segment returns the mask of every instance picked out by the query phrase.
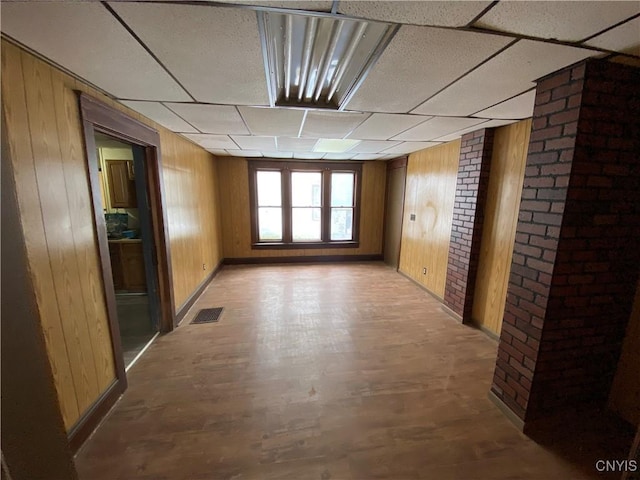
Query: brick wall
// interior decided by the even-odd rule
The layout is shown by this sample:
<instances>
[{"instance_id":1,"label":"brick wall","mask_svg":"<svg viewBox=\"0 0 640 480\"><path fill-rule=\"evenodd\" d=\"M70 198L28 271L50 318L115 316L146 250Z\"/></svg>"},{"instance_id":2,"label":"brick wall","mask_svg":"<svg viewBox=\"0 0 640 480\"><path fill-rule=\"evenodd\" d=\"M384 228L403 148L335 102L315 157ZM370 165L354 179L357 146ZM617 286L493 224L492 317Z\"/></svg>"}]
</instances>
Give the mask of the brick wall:
<instances>
[{"instance_id":1,"label":"brick wall","mask_svg":"<svg viewBox=\"0 0 640 480\"><path fill-rule=\"evenodd\" d=\"M471 320L471 313L484 219L484 210L487 194L494 133L494 129L482 129L462 136L451 236L450 241L444 300L445 305L462 317L465 322Z\"/></svg>"},{"instance_id":2,"label":"brick wall","mask_svg":"<svg viewBox=\"0 0 640 480\"><path fill-rule=\"evenodd\" d=\"M602 403L607 397L630 312L640 259L640 204L638 196L640 182L639 91L640 79L637 69L601 61L587 61L552 74L538 83L524 185L503 325L492 391L522 419L531 420L549 410L581 402Z\"/></svg>"}]
</instances>

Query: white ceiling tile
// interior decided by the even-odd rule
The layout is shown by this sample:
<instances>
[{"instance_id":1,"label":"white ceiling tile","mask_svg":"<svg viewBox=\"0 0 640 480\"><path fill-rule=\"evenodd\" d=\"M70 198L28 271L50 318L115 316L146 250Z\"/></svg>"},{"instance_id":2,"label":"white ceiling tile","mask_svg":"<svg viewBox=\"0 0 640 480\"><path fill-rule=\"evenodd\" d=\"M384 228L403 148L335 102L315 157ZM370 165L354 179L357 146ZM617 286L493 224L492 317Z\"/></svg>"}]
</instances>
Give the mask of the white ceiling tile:
<instances>
[{"instance_id":1,"label":"white ceiling tile","mask_svg":"<svg viewBox=\"0 0 640 480\"><path fill-rule=\"evenodd\" d=\"M327 153L323 158L323 159L328 160L345 160L352 159L354 158L356 154L350 153Z\"/></svg>"},{"instance_id":2,"label":"white ceiling tile","mask_svg":"<svg viewBox=\"0 0 640 480\"><path fill-rule=\"evenodd\" d=\"M343 138L349 134L369 116L369 114L360 113L324 111L309 111L306 118L302 131L301 136L319 138L319 137L332 138Z\"/></svg>"},{"instance_id":3,"label":"white ceiling tile","mask_svg":"<svg viewBox=\"0 0 640 480\"><path fill-rule=\"evenodd\" d=\"M293 158L293 152L273 151L263 151L262 153L265 158Z\"/></svg>"},{"instance_id":4,"label":"white ceiling tile","mask_svg":"<svg viewBox=\"0 0 640 480\"><path fill-rule=\"evenodd\" d=\"M640 56L640 17L639 17L593 38L585 43L588 45L609 50Z\"/></svg>"},{"instance_id":5,"label":"white ceiling tile","mask_svg":"<svg viewBox=\"0 0 640 480\"><path fill-rule=\"evenodd\" d=\"M187 101L190 97L99 2L3 2L1 28L4 33L118 98L145 100Z\"/></svg>"},{"instance_id":6,"label":"white ceiling tile","mask_svg":"<svg viewBox=\"0 0 640 480\"><path fill-rule=\"evenodd\" d=\"M309 160L317 159L322 159L326 153L322 152L293 152L294 154L294 158L305 159L311 159Z\"/></svg>"},{"instance_id":7,"label":"white ceiling tile","mask_svg":"<svg viewBox=\"0 0 640 480\"><path fill-rule=\"evenodd\" d=\"M228 156L228 154L226 150L220 149L205 149L209 152L217 156Z\"/></svg>"},{"instance_id":8,"label":"white ceiling tile","mask_svg":"<svg viewBox=\"0 0 640 480\"><path fill-rule=\"evenodd\" d=\"M374 113L352 132L347 138L353 138L367 140L386 140L433 117L428 116L394 114Z\"/></svg>"},{"instance_id":9,"label":"white ceiling tile","mask_svg":"<svg viewBox=\"0 0 640 480\"><path fill-rule=\"evenodd\" d=\"M534 81L548 74L595 54L596 52L583 49L548 43L526 40L521 40L428 100L418 107L412 113L431 115L445 115L466 116L493 105L535 86Z\"/></svg>"},{"instance_id":10,"label":"white ceiling tile","mask_svg":"<svg viewBox=\"0 0 640 480\"><path fill-rule=\"evenodd\" d=\"M198 5L113 2L109 5L116 11L163 63L198 101L222 104L255 105L267 105L269 101L255 11L248 9Z\"/></svg>"},{"instance_id":11,"label":"white ceiling tile","mask_svg":"<svg viewBox=\"0 0 640 480\"><path fill-rule=\"evenodd\" d=\"M351 150L355 146L361 142L359 140L345 139L318 139L314 147L314 151L318 152L335 153L343 153Z\"/></svg>"},{"instance_id":12,"label":"white ceiling tile","mask_svg":"<svg viewBox=\"0 0 640 480\"><path fill-rule=\"evenodd\" d=\"M333 2L325 0L282 0L280 1L274 0L215 0L220 3L228 3L252 6L256 6L274 8L281 8L322 12L330 12L332 7Z\"/></svg>"},{"instance_id":13,"label":"white ceiling tile","mask_svg":"<svg viewBox=\"0 0 640 480\"><path fill-rule=\"evenodd\" d=\"M386 154L379 158L379 160L387 160L397 158L402 156L404 155L393 153L391 154Z\"/></svg>"},{"instance_id":14,"label":"white ceiling tile","mask_svg":"<svg viewBox=\"0 0 640 480\"><path fill-rule=\"evenodd\" d=\"M377 112L406 113L440 90L513 40L509 37L425 27L402 26L346 107L351 110Z\"/></svg>"},{"instance_id":15,"label":"white ceiling tile","mask_svg":"<svg viewBox=\"0 0 640 480\"><path fill-rule=\"evenodd\" d=\"M452 141L459 138L463 135L470 132L481 129L498 127L516 122L518 120L489 120L480 124L438 138L434 140L444 142Z\"/></svg>"},{"instance_id":16,"label":"white ceiling tile","mask_svg":"<svg viewBox=\"0 0 640 480\"><path fill-rule=\"evenodd\" d=\"M277 137L277 149L282 151L301 152L312 151L318 139L316 138L301 138L281 137Z\"/></svg>"},{"instance_id":17,"label":"white ceiling tile","mask_svg":"<svg viewBox=\"0 0 640 480\"><path fill-rule=\"evenodd\" d=\"M275 137L271 136L245 136L233 135L231 136L234 141L241 149L250 150L267 150L269 151L277 149Z\"/></svg>"},{"instance_id":18,"label":"white ceiling tile","mask_svg":"<svg viewBox=\"0 0 640 480\"><path fill-rule=\"evenodd\" d=\"M423 123L395 137L394 140L417 141L429 141L440 137L483 122L486 120L475 118L445 117L436 117Z\"/></svg>"},{"instance_id":19,"label":"white ceiling tile","mask_svg":"<svg viewBox=\"0 0 640 480\"><path fill-rule=\"evenodd\" d=\"M166 103L165 105L204 133L231 134L247 134L249 133L235 106L219 105L207 105L183 103Z\"/></svg>"},{"instance_id":20,"label":"white ceiling tile","mask_svg":"<svg viewBox=\"0 0 640 480\"><path fill-rule=\"evenodd\" d=\"M361 153L356 155L352 158L355 160L376 160L385 157L385 154L375 153Z\"/></svg>"},{"instance_id":21,"label":"white ceiling tile","mask_svg":"<svg viewBox=\"0 0 640 480\"><path fill-rule=\"evenodd\" d=\"M244 107L238 107L238 108L248 127L252 134L257 135L266 135L296 137L298 136L304 114L304 110L297 109L277 108L266 108Z\"/></svg>"},{"instance_id":22,"label":"white ceiling tile","mask_svg":"<svg viewBox=\"0 0 640 480\"><path fill-rule=\"evenodd\" d=\"M138 112L161 125L175 132L188 133L198 133L198 130L185 121L161 103L157 102L139 101L121 101L121 103Z\"/></svg>"},{"instance_id":23,"label":"white ceiling tile","mask_svg":"<svg viewBox=\"0 0 640 480\"><path fill-rule=\"evenodd\" d=\"M535 89L512 98L487 109L481 111L475 114L476 117L499 119L522 119L532 117L536 93Z\"/></svg>"},{"instance_id":24,"label":"white ceiling tile","mask_svg":"<svg viewBox=\"0 0 640 480\"><path fill-rule=\"evenodd\" d=\"M400 141L372 141L366 140L361 142L349 151L353 153L361 153L366 154L377 153L396 145L400 143Z\"/></svg>"},{"instance_id":25,"label":"white ceiling tile","mask_svg":"<svg viewBox=\"0 0 640 480\"><path fill-rule=\"evenodd\" d=\"M237 145L226 135L204 134L183 134L183 136L191 140L206 149L238 149Z\"/></svg>"},{"instance_id":26,"label":"white ceiling tile","mask_svg":"<svg viewBox=\"0 0 640 480\"><path fill-rule=\"evenodd\" d=\"M439 144L441 142L404 142L399 144L384 151L383 153L388 154L406 154L434 146Z\"/></svg>"},{"instance_id":27,"label":"white ceiling tile","mask_svg":"<svg viewBox=\"0 0 640 480\"><path fill-rule=\"evenodd\" d=\"M492 3L488 1L380 1L340 0L338 7L338 13L369 19L418 25L445 26L463 26L467 24Z\"/></svg>"},{"instance_id":28,"label":"white ceiling tile","mask_svg":"<svg viewBox=\"0 0 640 480\"><path fill-rule=\"evenodd\" d=\"M232 156L243 157L262 157L262 153L260 151L250 150L237 150L227 149L228 154Z\"/></svg>"},{"instance_id":29,"label":"white ceiling tile","mask_svg":"<svg viewBox=\"0 0 640 480\"><path fill-rule=\"evenodd\" d=\"M568 41L578 41L605 29L640 12L640 2L634 1L504 1L498 3L473 25L501 31L526 35L535 37Z\"/></svg>"}]
</instances>

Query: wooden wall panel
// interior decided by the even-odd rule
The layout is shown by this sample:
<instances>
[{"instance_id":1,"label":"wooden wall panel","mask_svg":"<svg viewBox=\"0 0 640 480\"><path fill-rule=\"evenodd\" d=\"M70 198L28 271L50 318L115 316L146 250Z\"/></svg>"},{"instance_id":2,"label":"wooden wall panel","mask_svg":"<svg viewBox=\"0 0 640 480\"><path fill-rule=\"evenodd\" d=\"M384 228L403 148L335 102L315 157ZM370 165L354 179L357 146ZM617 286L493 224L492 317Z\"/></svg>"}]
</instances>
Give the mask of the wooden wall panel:
<instances>
[{"instance_id":1,"label":"wooden wall panel","mask_svg":"<svg viewBox=\"0 0 640 480\"><path fill-rule=\"evenodd\" d=\"M13 165L20 215L41 325L43 330L65 427L69 430L115 379L114 361L108 324L95 227L93 220L85 150L77 99L74 90L80 90L160 131L163 162L167 171L165 189L167 198L169 239L172 253L173 283L177 309L191 294L221 260L221 250L215 160L209 153L36 58L3 39L2 44L2 97L3 119L6 125L10 158Z\"/></svg>"},{"instance_id":2,"label":"wooden wall panel","mask_svg":"<svg viewBox=\"0 0 640 480\"><path fill-rule=\"evenodd\" d=\"M444 296L450 235L453 217L453 211L460 146L460 139L411 154L408 161L400 264L400 271L426 287L430 291L441 298ZM427 268L427 273L423 275L423 268ZM415 220L411 220L411 215L415 215Z\"/></svg>"},{"instance_id":3,"label":"wooden wall panel","mask_svg":"<svg viewBox=\"0 0 640 480\"><path fill-rule=\"evenodd\" d=\"M251 243L250 205L248 178L248 164L246 159L235 157L222 157L217 159L220 194L220 204L224 206L221 210L221 229L224 233L223 238L223 250L225 258L244 258L298 256L382 254L384 202L384 195L386 179L386 163L373 161L363 163L360 229L360 248L299 249L261 250L252 250Z\"/></svg>"},{"instance_id":4,"label":"wooden wall panel","mask_svg":"<svg viewBox=\"0 0 640 480\"><path fill-rule=\"evenodd\" d=\"M495 133L483 232L472 314L473 321L482 327L496 334L500 332L506 299L507 289L522 191L531 124L529 119L497 129Z\"/></svg>"},{"instance_id":5,"label":"wooden wall panel","mask_svg":"<svg viewBox=\"0 0 640 480\"><path fill-rule=\"evenodd\" d=\"M612 386L609 401L609 406L626 420L636 426L640 427L640 375L639 371L640 363L640 281L637 286L634 304L623 344L622 351Z\"/></svg>"},{"instance_id":6,"label":"wooden wall panel","mask_svg":"<svg viewBox=\"0 0 640 480\"><path fill-rule=\"evenodd\" d=\"M219 234L218 189L216 161L209 153L193 144L167 131L161 131L163 169L168 217L168 224L171 247L175 302L178 311L190 296L222 260L222 245Z\"/></svg>"}]
</instances>

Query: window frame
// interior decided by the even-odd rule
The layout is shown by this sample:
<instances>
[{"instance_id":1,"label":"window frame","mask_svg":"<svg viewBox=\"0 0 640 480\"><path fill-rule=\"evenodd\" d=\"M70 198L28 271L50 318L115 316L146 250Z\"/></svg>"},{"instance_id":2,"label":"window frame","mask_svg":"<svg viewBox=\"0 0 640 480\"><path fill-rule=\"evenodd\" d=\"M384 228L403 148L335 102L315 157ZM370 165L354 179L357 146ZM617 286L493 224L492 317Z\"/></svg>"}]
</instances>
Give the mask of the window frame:
<instances>
[{"instance_id":1,"label":"window frame","mask_svg":"<svg viewBox=\"0 0 640 480\"><path fill-rule=\"evenodd\" d=\"M267 160L248 160L249 186L249 195L252 249L303 249L326 248L359 248L360 215L362 178L362 162L330 162L316 161L308 162L265 159ZM313 171L322 173L321 192L321 241L292 241L291 173L297 171ZM257 171L281 171L282 227L282 241L259 241L257 178ZM354 184L352 240L330 240L331 218L331 173L354 173Z\"/></svg>"}]
</instances>

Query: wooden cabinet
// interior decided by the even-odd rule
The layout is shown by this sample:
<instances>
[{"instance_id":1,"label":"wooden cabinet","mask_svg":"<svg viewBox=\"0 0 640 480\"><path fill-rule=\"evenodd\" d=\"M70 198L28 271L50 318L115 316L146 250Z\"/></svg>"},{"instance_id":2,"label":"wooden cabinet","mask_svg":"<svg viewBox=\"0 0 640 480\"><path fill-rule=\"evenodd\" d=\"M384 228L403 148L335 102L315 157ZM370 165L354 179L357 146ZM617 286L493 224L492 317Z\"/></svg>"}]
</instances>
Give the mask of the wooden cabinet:
<instances>
[{"instance_id":1,"label":"wooden cabinet","mask_svg":"<svg viewBox=\"0 0 640 480\"><path fill-rule=\"evenodd\" d=\"M109 242L109 247L111 262L113 280L115 290L124 290L132 292L143 292L147 290L142 243L140 240L115 240Z\"/></svg>"},{"instance_id":2,"label":"wooden cabinet","mask_svg":"<svg viewBox=\"0 0 640 480\"><path fill-rule=\"evenodd\" d=\"M105 160L106 171L111 208L137 208L137 203L135 185L135 180L133 168L133 162L129 160Z\"/></svg>"}]
</instances>

